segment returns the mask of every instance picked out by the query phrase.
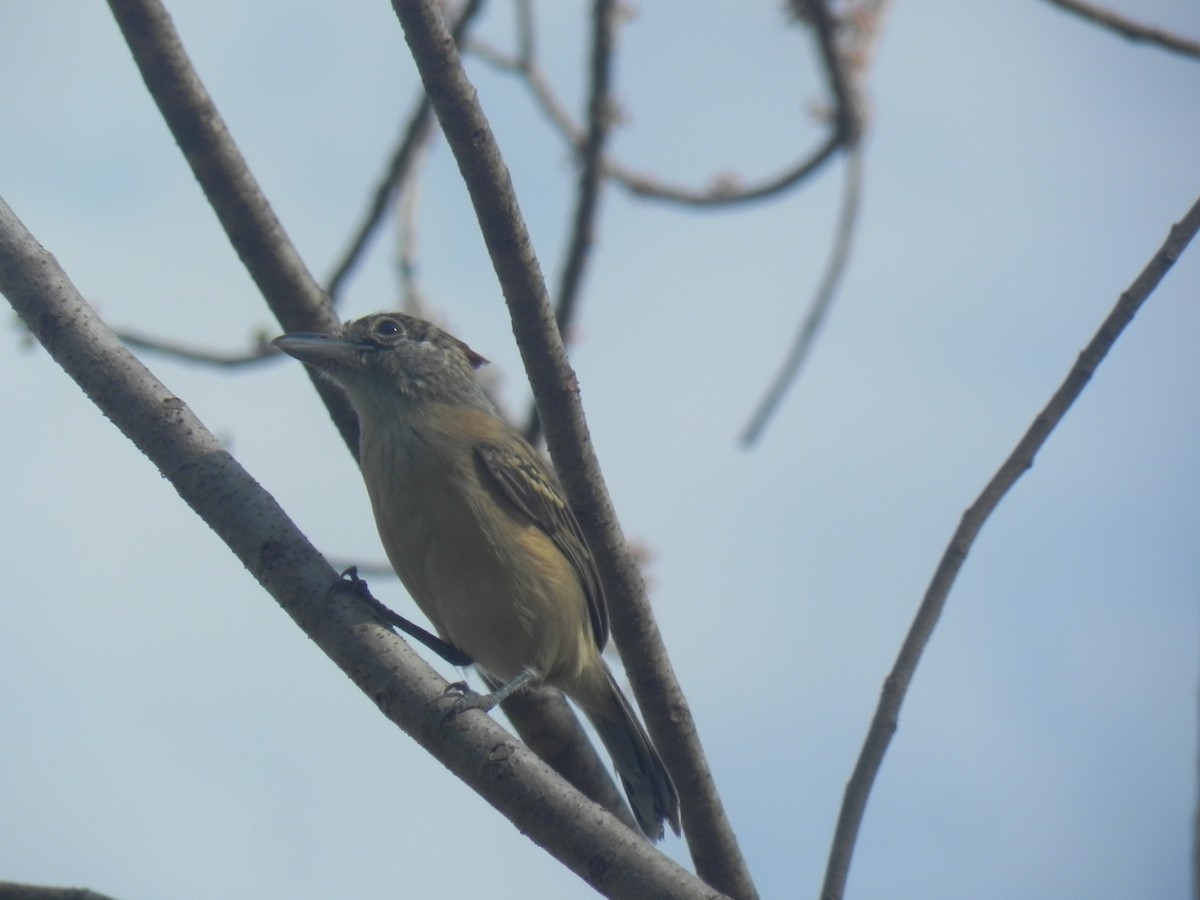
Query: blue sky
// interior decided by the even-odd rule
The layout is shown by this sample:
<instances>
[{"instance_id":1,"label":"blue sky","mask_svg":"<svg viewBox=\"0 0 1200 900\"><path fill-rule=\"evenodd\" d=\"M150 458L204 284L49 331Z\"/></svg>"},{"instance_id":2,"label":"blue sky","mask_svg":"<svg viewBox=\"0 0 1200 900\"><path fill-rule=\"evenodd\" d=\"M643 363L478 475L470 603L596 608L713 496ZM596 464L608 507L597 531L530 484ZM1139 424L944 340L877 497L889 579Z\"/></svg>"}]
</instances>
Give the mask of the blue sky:
<instances>
[{"instance_id":1,"label":"blue sky","mask_svg":"<svg viewBox=\"0 0 1200 900\"><path fill-rule=\"evenodd\" d=\"M815 895L842 792L886 673L950 533L1107 313L1200 191L1200 63L1127 43L1039 3L895 3L872 65L863 211L849 274L814 355L757 449L743 452L735 440L781 357L827 256L843 175L839 166L788 197L736 211L689 213L606 193L574 357L597 450L626 533L652 551L651 597L735 827L764 897ZM0 643L0 878L89 887L121 898L397 896L587 897L592 893L389 724L299 632L146 461L15 326L0 345L0 443L8 469L0 561L9 578ZM847 896L1167 898L1186 894L1195 795L1200 578L1199 249L1192 247L1145 307L971 552L918 674L868 810ZM0 192L110 323L221 349L244 346L256 330L277 331L160 120L103 4L9 4L0 11ZM337 261L415 94L415 75L388 3L173 2L170 6L186 47L294 243L320 279ZM822 88L804 32L784 28L776 3L645 4L621 32L617 90L628 117L613 146L627 164L696 185L722 172L773 174L819 138L809 113ZM359 476L294 361L232 375L147 356L148 365L210 426L324 551L339 558L382 558ZM494 362L510 407L524 410L526 395L502 300L448 150L434 145L421 183L421 283L451 329ZM570 158L513 80L470 64L552 285L569 218ZM569 103L580 106L585 5L542 4L544 60ZM391 230L350 285L344 312L355 316L396 303ZM1126 13L1197 37L1200 12L1185 0L1126 3ZM502 46L511 34L507 4L493 2L477 33ZM412 609L397 583L375 584L396 609Z\"/></svg>"}]
</instances>

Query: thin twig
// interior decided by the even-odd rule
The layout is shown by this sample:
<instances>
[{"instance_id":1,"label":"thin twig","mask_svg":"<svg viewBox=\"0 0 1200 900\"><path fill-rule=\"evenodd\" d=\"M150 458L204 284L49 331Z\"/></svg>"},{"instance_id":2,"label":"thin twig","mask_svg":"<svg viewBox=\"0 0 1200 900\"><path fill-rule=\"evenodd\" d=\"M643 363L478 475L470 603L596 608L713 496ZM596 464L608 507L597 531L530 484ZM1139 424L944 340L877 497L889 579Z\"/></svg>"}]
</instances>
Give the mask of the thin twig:
<instances>
[{"instance_id":1,"label":"thin twig","mask_svg":"<svg viewBox=\"0 0 1200 900\"><path fill-rule=\"evenodd\" d=\"M841 25L834 17L825 0L804 0L809 20L817 36L823 62L823 67L830 90L835 99L834 118L837 134L846 148L852 148L859 142L864 124L862 106L859 99L855 76L848 61L849 54L839 40Z\"/></svg>"},{"instance_id":2,"label":"thin twig","mask_svg":"<svg viewBox=\"0 0 1200 900\"><path fill-rule=\"evenodd\" d=\"M811 26L817 37L830 92L835 97L835 148L847 150L848 159L843 199L831 255L823 277L785 361L743 434L741 441L743 447L749 447L757 440L806 360L818 331L830 308L847 266L859 210L863 168L861 136L864 125L864 114L856 85L855 70L848 61L852 58L865 66L865 55L856 51L878 27L846 29L847 39L839 40L839 32L844 29L832 16L824 0L794 0L795 11ZM867 18L873 27L878 21L878 14Z\"/></svg>"},{"instance_id":3,"label":"thin twig","mask_svg":"<svg viewBox=\"0 0 1200 900\"><path fill-rule=\"evenodd\" d=\"M132 349L162 354L171 358L223 368L239 368L279 357L279 351L271 345L268 337L260 333L254 336L254 347L248 351L238 352L204 350L167 339L154 338L132 331L123 329L115 331L119 338Z\"/></svg>"},{"instance_id":4,"label":"thin twig","mask_svg":"<svg viewBox=\"0 0 1200 900\"><path fill-rule=\"evenodd\" d=\"M806 180L826 164L843 145L843 137L836 125L830 133L813 151L776 174L748 184L723 176L714 180L710 187L696 188L671 184L654 175L639 172L610 157L602 158L602 173L635 197L689 207L718 207L737 206L767 199L784 192ZM472 54L499 69L519 76L527 86L537 106L570 145L578 151L586 143L587 133L572 118L564 104L560 101L535 56L520 55L511 57L482 42L472 41L466 47Z\"/></svg>"},{"instance_id":5,"label":"thin twig","mask_svg":"<svg viewBox=\"0 0 1200 900\"><path fill-rule=\"evenodd\" d=\"M1111 11L1079 0L1045 0L1050 4L1068 12L1072 13L1118 34L1132 41L1150 43L1169 51L1195 58L1200 58L1200 42L1176 34L1167 30L1142 24Z\"/></svg>"},{"instance_id":6,"label":"thin twig","mask_svg":"<svg viewBox=\"0 0 1200 900\"><path fill-rule=\"evenodd\" d=\"M1058 388L974 503L966 510L934 574L892 670L883 685L882 694L852 776L847 785L832 844L821 896L823 900L841 900L853 852L869 794L898 723L899 712L917 665L943 609L952 586L971 547L987 519L1023 473L1033 465L1034 457L1078 397L1127 325L1200 229L1200 199L1172 229L1164 244L1121 297Z\"/></svg>"},{"instance_id":7,"label":"thin twig","mask_svg":"<svg viewBox=\"0 0 1200 900\"><path fill-rule=\"evenodd\" d=\"M777 174L747 185L726 176L715 178L711 187L698 189L667 183L653 175L637 172L611 160L605 162L605 172L632 195L645 199L659 201L687 207L729 207L745 205L772 198L804 182L826 165L842 147L842 139L836 131L831 130L830 134L808 155Z\"/></svg>"},{"instance_id":8,"label":"thin twig","mask_svg":"<svg viewBox=\"0 0 1200 900\"><path fill-rule=\"evenodd\" d=\"M413 170L421 148L427 143L432 132L433 120L432 110L427 97L422 95L410 116L399 143L390 160L386 170L373 193L368 208L347 249L326 284L325 290L334 303L338 302L346 280L357 265L395 197ZM451 29L451 33L456 43L463 40L470 25L482 9L483 0L468 0Z\"/></svg>"},{"instance_id":9,"label":"thin twig","mask_svg":"<svg viewBox=\"0 0 1200 900\"><path fill-rule=\"evenodd\" d=\"M588 130L586 138L579 150L580 169L570 237L561 272L555 304L556 323L565 343L569 342L568 337L595 237L594 233L603 181L602 159L612 123L611 75L617 17L616 0L596 0L593 8L591 54L587 109ZM524 437L535 445L540 438L541 428L536 403L528 414Z\"/></svg>"},{"instance_id":10,"label":"thin twig","mask_svg":"<svg viewBox=\"0 0 1200 900\"><path fill-rule=\"evenodd\" d=\"M421 184L419 178L413 177L408 180L401 195L397 220L397 244L395 262L397 278L400 288L400 309L407 314L430 320L431 314L419 273L418 236L418 214L422 197Z\"/></svg>"},{"instance_id":11,"label":"thin twig","mask_svg":"<svg viewBox=\"0 0 1200 900\"><path fill-rule=\"evenodd\" d=\"M466 185L510 312L514 331L546 431L547 442L562 482L599 565L612 611L617 646L651 734L678 786L689 847L701 878L722 892L741 897L755 896L755 889L718 795L687 704L667 656L635 564L628 550L599 469L579 400L575 377L566 356L553 312L507 170L490 127L433 0L391 0L425 86Z\"/></svg>"},{"instance_id":12,"label":"thin twig","mask_svg":"<svg viewBox=\"0 0 1200 900\"><path fill-rule=\"evenodd\" d=\"M427 99L422 96L404 131L403 136L373 194L367 210L340 261L326 282L325 290L335 304L340 298L344 284L365 253L367 246L382 222L393 198L409 176L419 155L416 151L426 143L432 133L433 121L432 111Z\"/></svg>"},{"instance_id":13,"label":"thin twig","mask_svg":"<svg viewBox=\"0 0 1200 900\"><path fill-rule=\"evenodd\" d=\"M741 437L741 445L748 448L756 442L807 359L815 338L826 317L846 269L852 247L860 205L863 161L862 148L860 144L848 155L846 177L842 205L832 251L824 274L782 366Z\"/></svg>"}]
</instances>

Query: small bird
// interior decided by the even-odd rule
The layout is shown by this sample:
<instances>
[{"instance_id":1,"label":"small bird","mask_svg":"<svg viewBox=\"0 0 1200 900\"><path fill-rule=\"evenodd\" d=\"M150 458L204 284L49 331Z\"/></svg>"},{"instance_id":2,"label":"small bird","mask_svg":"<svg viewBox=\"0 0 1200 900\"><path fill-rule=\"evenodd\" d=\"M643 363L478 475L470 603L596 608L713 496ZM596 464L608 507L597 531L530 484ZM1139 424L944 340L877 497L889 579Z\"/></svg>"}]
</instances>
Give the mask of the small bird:
<instances>
[{"instance_id":1,"label":"small bird","mask_svg":"<svg viewBox=\"0 0 1200 900\"><path fill-rule=\"evenodd\" d=\"M399 578L442 639L471 657L494 692L475 705L487 708L530 682L542 681L563 691L584 711L611 756L641 830L653 841L662 838L664 820L680 833L678 795L668 771L601 656L609 635L606 601L594 558L551 466L493 409L474 372L487 361L462 341L426 321L398 313L380 313L346 323L335 334L295 333L276 338L274 346L316 369L346 391L360 425L360 465L383 546Z\"/></svg>"}]
</instances>

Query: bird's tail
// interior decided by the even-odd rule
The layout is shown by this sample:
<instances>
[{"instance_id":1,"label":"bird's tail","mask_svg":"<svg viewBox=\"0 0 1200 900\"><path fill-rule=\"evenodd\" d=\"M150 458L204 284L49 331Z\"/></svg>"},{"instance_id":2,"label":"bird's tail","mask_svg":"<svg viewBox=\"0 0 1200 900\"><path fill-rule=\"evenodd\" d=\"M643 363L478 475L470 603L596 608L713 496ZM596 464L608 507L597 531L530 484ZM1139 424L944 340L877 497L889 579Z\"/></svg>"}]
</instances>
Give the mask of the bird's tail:
<instances>
[{"instance_id":1,"label":"bird's tail","mask_svg":"<svg viewBox=\"0 0 1200 900\"><path fill-rule=\"evenodd\" d=\"M680 833L679 803L676 788L663 762L612 675L606 666L607 688L591 698L592 702L581 705L612 759L640 828L652 840L657 841L664 835L663 822L668 821L676 835Z\"/></svg>"}]
</instances>

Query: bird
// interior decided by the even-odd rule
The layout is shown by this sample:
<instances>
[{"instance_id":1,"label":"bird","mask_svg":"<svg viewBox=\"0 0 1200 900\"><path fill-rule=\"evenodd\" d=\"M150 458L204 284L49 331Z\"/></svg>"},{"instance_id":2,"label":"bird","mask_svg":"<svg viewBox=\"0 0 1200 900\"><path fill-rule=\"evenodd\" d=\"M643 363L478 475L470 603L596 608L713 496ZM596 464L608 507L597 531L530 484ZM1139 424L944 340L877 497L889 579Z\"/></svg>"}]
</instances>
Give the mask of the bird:
<instances>
[{"instance_id":1,"label":"bird","mask_svg":"<svg viewBox=\"0 0 1200 900\"><path fill-rule=\"evenodd\" d=\"M494 409L475 372L488 361L459 339L426 320L389 311L346 322L332 333L289 333L275 339L274 346L311 367L345 391L359 421L359 465L386 555L407 590L442 639L471 658L492 691L473 704L486 709L528 684L542 682L563 691L588 717L613 761L640 829L653 842L662 839L664 821L680 834L679 797L670 774L601 655L609 636L608 610L602 584L592 552L551 465Z\"/></svg>"}]
</instances>

